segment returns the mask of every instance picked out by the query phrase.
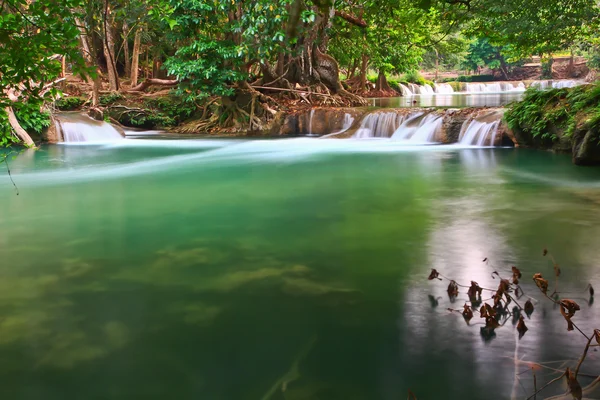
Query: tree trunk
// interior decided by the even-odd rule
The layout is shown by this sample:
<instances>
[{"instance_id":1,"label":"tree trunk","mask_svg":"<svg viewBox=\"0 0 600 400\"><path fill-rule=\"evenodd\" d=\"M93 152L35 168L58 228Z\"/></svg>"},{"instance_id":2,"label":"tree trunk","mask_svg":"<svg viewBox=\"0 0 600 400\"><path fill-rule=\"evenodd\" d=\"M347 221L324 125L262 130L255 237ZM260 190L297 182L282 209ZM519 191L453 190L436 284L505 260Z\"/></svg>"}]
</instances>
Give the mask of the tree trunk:
<instances>
[{"instance_id":1,"label":"tree trunk","mask_svg":"<svg viewBox=\"0 0 600 400\"><path fill-rule=\"evenodd\" d=\"M113 23L115 18L111 18L108 0L105 0L104 5L103 26L104 34L103 38L104 46L104 53L106 60L110 91L119 91L119 80L116 65L114 46Z\"/></svg>"},{"instance_id":2,"label":"tree trunk","mask_svg":"<svg viewBox=\"0 0 600 400\"><path fill-rule=\"evenodd\" d=\"M82 52L87 65L95 70L95 74L92 80L93 87L92 90L92 107L97 107L99 103L99 94L101 89L100 72L95 62L95 51L93 51L88 40L88 36L83 25L80 20L76 19L76 22L79 27ZM90 82L90 78L86 77L88 82Z\"/></svg>"},{"instance_id":3,"label":"tree trunk","mask_svg":"<svg viewBox=\"0 0 600 400\"><path fill-rule=\"evenodd\" d=\"M26 145L32 147L36 145L28 133L23 129L18 120L16 116L12 107L6 107L5 112L7 113L9 122L13 130L17 137L21 139Z\"/></svg>"},{"instance_id":4,"label":"tree trunk","mask_svg":"<svg viewBox=\"0 0 600 400\"><path fill-rule=\"evenodd\" d=\"M434 48L436 56L435 61L435 79L436 83L438 81L439 71L439 53L437 49L438 48Z\"/></svg>"},{"instance_id":5,"label":"tree trunk","mask_svg":"<svg viewBox=\"0 0 600 400\"><path fill-rule=\"evenodd\" d=\"M569 63L567 68L567 72L569 77L573 77L575 73L575 68L574 53L572 49L570 51L570 56Z\"/></svg>"},{"instance_id":6,"label":"tree trunk","mask_svg":"<svg viewBox=\"0 0 600 400\"><path fill-rule=\"evenodd\" d=\"M125 76L130 77L131 75L131 64L130 51L128 39L129 31L129 26L127 22L123 22L123 46L125 62Z\"/></svg>"},{"instance_id":7,"label":"tree trunk","mask_svg":"<svg viewBox=\"0 0 600 400\"><path fill-rule=\"evenodd\" d=\"M349 68L347 79L349 79L353 78L355 73L358 66L358 59L354 59L353 63L350 69Z\"/></svg>"},{"instance_id":8,"label":"tree trunk","mask_svg":"<svg viewBox=\"0 0 600 400\"><path fill-rule=\"evenodd\" d=\"M131 85L132 87L136 86L138 82L139 62L140 51L141 37L141 27L138 27L135 33L133 50L131 64Z\"/></svg>"},{"instance_id":9,"label":"tree trunk","mask_svg":"<svg viewBox=\"0 0 600 400\"><path fill-rule=\"evenodd\" d=\"M385 74L383 70L379 69L378 77L377 80L375 90L383 92L393 92L393 90L389 85Z\"/></svg>"},{"instance_id":10,"label":"tree trunk","mask_svg":"<svg viewBox=\"0 0 600 400\"><path fill-rule=\"evenodd\" d=\"M366 54L362 54L362 59L360 73L360 82L361 88L360 86L361 91L365 90L367 86L367 71L369 58Z\"/></svg>"}]
</instances>

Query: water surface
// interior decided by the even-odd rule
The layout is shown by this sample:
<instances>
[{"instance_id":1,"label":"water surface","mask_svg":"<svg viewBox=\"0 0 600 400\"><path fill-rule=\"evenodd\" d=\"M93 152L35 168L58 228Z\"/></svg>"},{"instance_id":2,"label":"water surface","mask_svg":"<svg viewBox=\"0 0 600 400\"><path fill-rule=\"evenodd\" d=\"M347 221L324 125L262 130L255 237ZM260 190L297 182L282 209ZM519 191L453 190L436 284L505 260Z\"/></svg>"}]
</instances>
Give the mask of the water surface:
<instances>
[{"instance_id":1,"label":"water surface","mask_svg":"<svg viewBox=\"0 0 600 400\"><path fill-rule=\"evenodd\" d=\"M0 396L5 399L285 399L403 399L410 388L420 399L524 399L534 386L528 367L514 361L552 362L549 367L564 368L562 360L575 360L586 343L577 332L568 332L560 313L530 285L530 276L538 271L550 276L553 268L540 252L547 245L563 268L560 286L582 306L574 320L588 333L596 326L600 313L582 292L589 281L600 287L597 249L600 243L600 176L597 169L575 168L567 156L519 149L481 149L452 146L408 146L384 140L138 140L95 146L47 146L21 154L9 163L20 192L18 197L6 175L0 181L0 279ZM482 339L477 317L468 326L459 314L447 312L448 307L461 308L468 297L463 289L454 304L448 301L445 282L426 280L431 267L466 285L472 278L485 287L497 287L493 269L508 277L511 264L521 267L524 290L540 301L527 324L530 329L520 341L510 320L490 342ZM592 374L600 368L597 352L592 352L581 371ZM537 371L538 384L556 376L549 368ZM545 390L546 396L565 392L560 384Z\"/></svg>"},{"instance_id":2,"label":"water surface","mask_svg":"<svg viewBox=\"0 0 600 400\"><path fill-rule=\"evenodd\" d=\"M519 101L523 96L523 92L517 91L513 92L483 93L458 93L446 94L424 95L417 95L401 97L379 98L369 99L371 106L391 108L402 107L450 107L454 108L471 107L501 107L515 101Z\"/></svg>"}]
</instances>

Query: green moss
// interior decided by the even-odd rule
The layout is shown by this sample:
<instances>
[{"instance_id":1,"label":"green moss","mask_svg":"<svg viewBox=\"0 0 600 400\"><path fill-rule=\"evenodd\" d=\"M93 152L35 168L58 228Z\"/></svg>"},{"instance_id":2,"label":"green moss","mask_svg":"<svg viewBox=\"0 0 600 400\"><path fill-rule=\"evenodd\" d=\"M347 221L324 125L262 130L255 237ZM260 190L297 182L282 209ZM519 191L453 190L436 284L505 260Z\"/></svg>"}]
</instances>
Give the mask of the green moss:
<instances>
[{"instance_id":1,"label":"green moss","mask_svg":"<svg viewBox=\"0 0 600 400\"><path fill-rule=\"evenodd\" d=\"M527 90L522 101L512 104L508 109L504 117L509 127L530 144L537 144L547 147L553 146L564 137L568 138L577 130L593 131L597 135L600 130L600 83L585 85L569 89L554 89L543 91L532 88Z\"/></svg>"},{"instance_id":2,"label":"green moss","mask_svg":"<svg viewBox=\"0 0 600 400\"><path fill-rule=\"evenodd\" d=\"M63 111L71 111L79 109L86 101L84 98L78 97L62 97L55 102L55 106L58 110Z\"/></svg>"}]
</instances>

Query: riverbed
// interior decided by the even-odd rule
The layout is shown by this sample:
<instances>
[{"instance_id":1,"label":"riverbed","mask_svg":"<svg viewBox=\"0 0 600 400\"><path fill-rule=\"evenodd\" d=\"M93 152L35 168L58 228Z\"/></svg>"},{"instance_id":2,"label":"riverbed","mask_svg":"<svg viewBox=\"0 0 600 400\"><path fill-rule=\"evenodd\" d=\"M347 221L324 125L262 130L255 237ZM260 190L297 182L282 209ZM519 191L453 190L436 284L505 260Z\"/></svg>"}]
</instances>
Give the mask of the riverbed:
<instances>
[{"instance_id":1,"label":"riverbed","mask_svg":"<svg viewBox=\"0 0 600 400\"><path fill-rule=\"evenodd\" d=\"M299 138L272 140L180 140L130 139L100 145L49 145L8 159L17 192L5 173L0 180L0 249L3 261L0 271L0 395L5 399L257 399L403 399L410 389L420 399L523 399L534 392L529 362L547 363L535 368L538 386L559 375L552 370L575 364L586 343L578 331L568 332L558 309L541 295L530 278L536 272L552 277L552 263L541 252L546 246L563 269L558 286L581 306L573 320L588 334L598 327L600 312L585 290L588 283L600 288L597 251L600 237L600 177L595 169L575 167L568 156L523 149L409 145L386 140L336 140ZM448 281L426 280L432 268L466 286L473 279L486 289L499 286L494 271L508 279L513 264L523 271L522 287L537 309L525 321L529 329L520 341L511 319L489 341L480 336L481 321L477 316L469 323L448 308L460 309L468 298L463 287L454 303L447 298ZM597 352L592 350L580 371L594 375L600 366ZM564 393L562 382L547 389L537 398Z\"/></svg>"}]
</instances>

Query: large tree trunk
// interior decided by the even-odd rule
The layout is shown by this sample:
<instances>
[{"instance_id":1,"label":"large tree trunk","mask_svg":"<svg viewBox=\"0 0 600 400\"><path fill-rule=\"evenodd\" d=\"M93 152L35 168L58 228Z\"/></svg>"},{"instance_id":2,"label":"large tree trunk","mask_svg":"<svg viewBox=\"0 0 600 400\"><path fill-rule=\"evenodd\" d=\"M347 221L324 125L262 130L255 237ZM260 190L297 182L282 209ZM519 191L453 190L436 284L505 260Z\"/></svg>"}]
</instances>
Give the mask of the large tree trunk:
<instances>
[{"instance_id":1,"label":"large tree trunk","mask_svg":"<svg viewBox=\"0 0 600 400\"><path fill-rule=\"evenodd\" d=\"M27 146L35 146L35 144L28 133L23 129L18 120L16 116L12 107L6 107L5 112L7 113L9 122L13 130L17 137L21 139Z\"/></svg>"},{"instance_id":2,"label":"large tree trunk","mask_svg":"<svg viewBox=\"0 0 600 400\"><path fill-rule=\"evenodd\" d=\"M393 89L390 87L385 74L383 70L379 69L378 77L377 80L375 88L376 91L386 92L389 93L393 92Z\"/></svg>"},{"instance_id":3,"label":"large tree trunk","mask_svg":"<svg viewBox=\"0 0 600 400\"><path fill-rule=\"evenodd\" d=\"M114 46L113 23L114 19L111 15L108 0L105 0L104 4L103 27L104 33L103 38L104 46L104 53L106 60L110 89L112 91L119 91L119 80L116 65Z\"/></svg>"},{"instance_id":4,"label":"large tree trunk","mask_svg":"<svg viewBox=\"0 0 600 400\"><path fill-rule=\"evenodd\" d=\"M138 27L135 34L134 41L131 66L131 85L132 87L136 86L138 82L139 64L140 51L141 39L141 27Z\"/></svg>"},{"instance_id":5,"label":"large tree trunk","mask_svg":"<svg viewBox=\"0 0 600 400\"><path fill-rule=\"evenodd\" d=\"M130 77L131 73L131 64L130 51L128 39L129 31L129 26L127 22L123 22L123 46L125 62L125 75L126 77Z\"/></svg>"}]
</instances>

